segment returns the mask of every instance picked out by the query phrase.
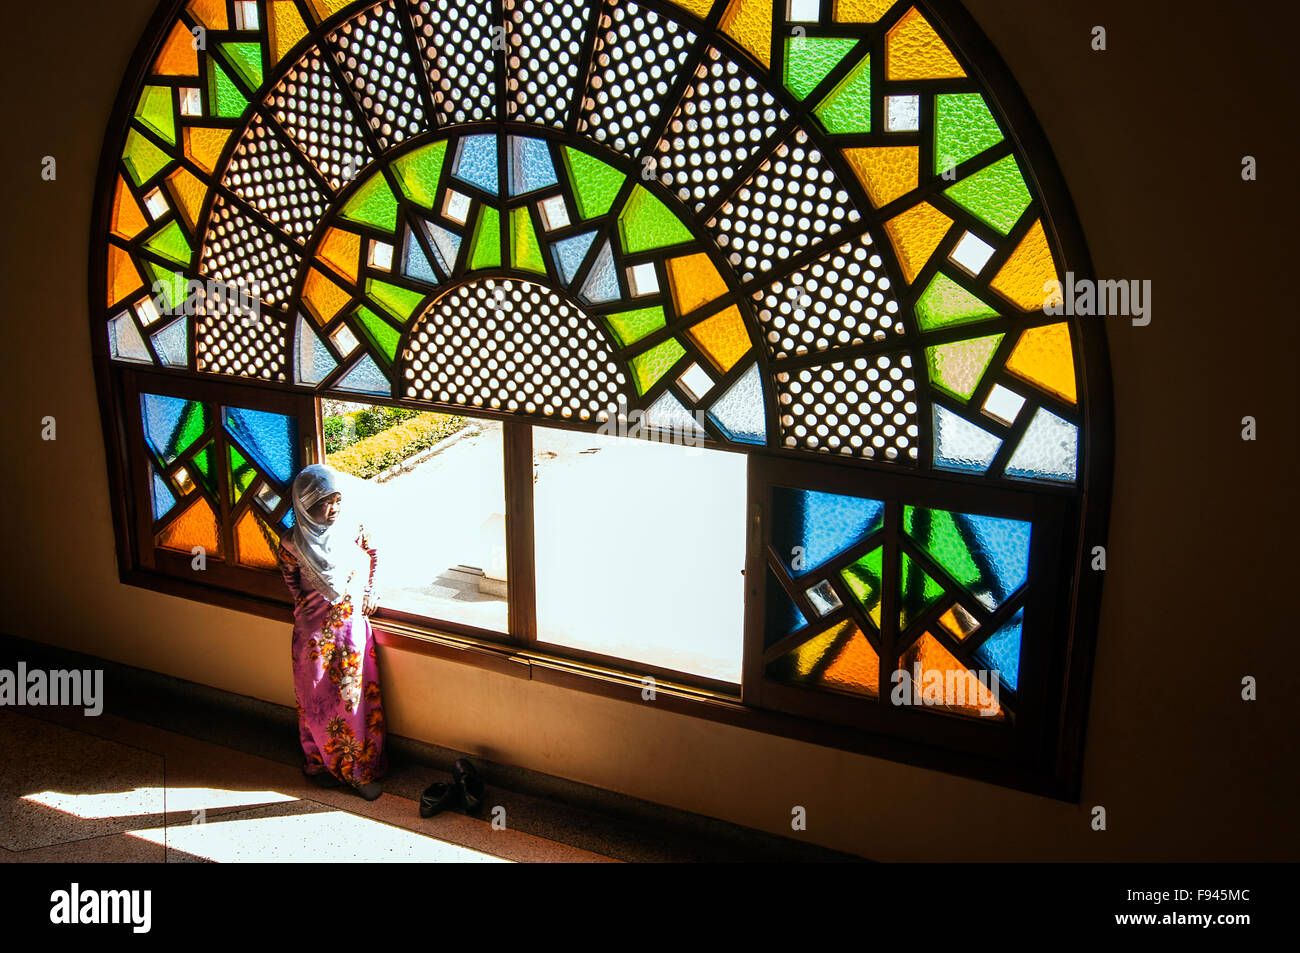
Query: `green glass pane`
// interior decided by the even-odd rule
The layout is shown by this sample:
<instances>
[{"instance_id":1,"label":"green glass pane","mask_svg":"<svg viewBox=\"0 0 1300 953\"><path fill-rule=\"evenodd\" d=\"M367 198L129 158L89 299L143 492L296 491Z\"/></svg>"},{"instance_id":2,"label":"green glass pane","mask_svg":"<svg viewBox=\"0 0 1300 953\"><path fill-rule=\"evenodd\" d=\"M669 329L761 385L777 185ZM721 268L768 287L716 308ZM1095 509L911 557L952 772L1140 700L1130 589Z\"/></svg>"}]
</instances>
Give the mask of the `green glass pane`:
<instances>
[{"instance_id":1,"label":"green glass pane","mask_svg":"<svg viewBox=\"0 0 1300 953\"><path fill-rule=\"evenodd\" d=\"M207 405L197 402L153 395L142 395L142 407L146 442L164 465L169 465L188 450L208 427L211 421Z\"/></svg>"},{"instance_id":2,"label":"green glass pane","mask_svg":"<svg viewBox=\"0 0 1300 953\"><path fill-rule=\"evenodd\" d=\"M210 443L192 457L201 482L211 495L216 496L218 491L217 476L215 458L214 445Z\"/></svg>"},{"instance_id":3,"label":"green glass pane","mask_svg":"<svg viewBox=\"0 0 1300 953\"><path fill-rule=\"evenodd\" d=\"M925 332L949 326L964 324L997 316L997 311L944 274L937 273L915 304L919 327Z\"/></svg>"},{"instance_id":4,"label":"green glass pane","mask_svg":"<svg viewBox=\"0 0 1300 953\"><path fill-rule=\"evenodd\" d=\"M142 93L136 113L136 118L147 127L172 145L176 145L175 119L171 89L167 87L147 86Z\"/></svg>"},{"instance_id":5,"label":"green glass pane","mask_svg":"<svg viewBox=\"0 0 1300 953\"><path fill-rule=\"evenodd\" d=\"M513 267L534 272L542 275L546 274L545 262L527 207L514 209L511 214L512 224L511 263Z\"/></svg>"},{"instance_id":6,"label":"green glass pane","mask_svg":"<svg viewBox=\"0 0 1300 953\"><path fill-rule=\"evenodd\" d=\"M230 464L229 471L229 480L234 502L238 503L255 479L257 472L250 462L244 457L236 447L229 445Z\"/></svg>"},{"instance_id":7,"label":"green glass pane","mask_svg":"<svg viewBox=\"0 0 1300 953\"><path fill-rule=\"evenodd\" d=\"M133 129L128 135L123 155L123 161L129 175L135 185L139 186L150 179L169 163L170 157L160 148Z\"/></svg>"},{"instance_id":8,"label":"green glass pane","mask_svg":"<svg viewBox=\"0 0 1300 953\"><path fill-rule=\"evenodd\" d=\"M929 377L932 384L952 396L964 401L969 400L977 387L1004 334L996 334L991 336L939 345L927 348L926 355Z\"/></svg>"},{"instance_id":9,"label":"green glass pane","mask_svg":"<svg viewBox=\"0 0 1300 953\"><path fill-rule=\"evenodd\" d=\"M882 588L883 560L883 548L876 548L841 570L841 576L854 598L875 624L880 628L880 603Z\"/></svg>"},{"instance_id":10,"label":"green glass pane","mask_svg":"<svg viewBox=\"0 0 1300 953\"><path fill-rule=\"evenodd\" d=\"M165 227L144 242L143 247L182 266L188 266L192 255L192 249L182 230L176 222L172 221Z\"/></svg>"},{"instance_id":11,"label":"green glass pane","mask_svg":"<svg viewBox=\"0 0 1300 953\"><path fill-rule=\"evenodd\" d=\"M629 346L653 331L665 326L666 320L662 307L649 307L610 314L604 316L611 332L621 347Z\"/></svg>"},{"instance_id":12,"label":"green glass pane","mask_svg":"<svg viewBox=\"0 0 1300 953\"><path fill-rule=\"evenodd\" d=\"M407 198L427 209L433 210L447 145L445 140L421 148L395 161L393 165L400 187Z\"/></svg>"},{"instance_id":13,"label":"green glass pane","mask_svg":"<svg viewBox=\"0 0 1300 953\"><path fill-rule=\"evenodd\" d=\"M249 103L230 77L213 59L209 58L209 101L212 106L214 115L221 118L236 118L242 115Z\"/></svg>"},{"instance_id":14,"label":"green glass pane","mask_svg":"<svg viewBox=\"0 0 1300 953\"><path fill-rule=\"evenodd\" d=\"M255 91L259 89L263 80L263 68L260 44L256 42L226 42L218 45L218 49L250 90Z\"/></svg>"},{"instance_id":15,"label":"green glass pane","mask_svg":"<svg viewBox=\"0 0 1300 953\"><path fill-rule=\"evenodd\" d=\"M832 134L866 133L871 130L871 88L870 57L864 57L860 63L824 98L814 111L821 124Z\"/></svg>"},{"instance_id":16,"label":"green glass pane","mask_svg":"<svg viewBox=\"0 0 1300 953\"><path fill-rule=\"evenodd\" d=\"M382 173L376 172L368 179L345 205L339 214L344 218L355 223L368 225L389 232L394 232L397 224L398 210L397 200Z\"/></svg>"},{"instance_id":17,"label":"green glass pane","mask_svg":"<svg viewBox=\"0 0 1300 953\"><path fill-rule=\"evenodd\" d=\"M944 592L943 588L918 565L911 560L907 553L902 553L900 560L901 595L900 604L900 627L904 629L942 597Z\"/></svg>"},{"instance_id":18,"label":"green glass pane","mask_svg":"<svg viewBox=\"0 0 1300 953\"><path fill-rule=\"evenodd\" d=\"M935 96L935 174L940 173L976 155L1001 141L1003 136L983 97L977 93L943 94Z\"/></svg>"},{"instance_id":19,"label":"green glass pane","mask_svg":"<svg viewBox=\"0 0 1300 953\"><path fill-rule=\"evenodd\" d=\"M160 305L166 305L161 310L174 311L186 301L188 292L188 280L183 274L146 260L143 264L151 279L150 291L156 302L161 297Z\"/></svg>"},{"instance_id":20,"label":"green glass pane","mask_svg":"<svg viewBox=\"0 0 1300 953\"><path fill-rule=\"evenodd\" d=\"M611 207L626 178L624 174L603 162L575 149L565 146L564 156L578 211L584 220L607 213Z\"/></svg>"},{"instance_id":21,"label":"green glass pane","mask_svg":"<svg viewBox=\"0 0 1300 953\"><path fill-rule=\"evenodd\" d=\"M415 310L423 300L424 294L375 279L366 279L366 293L384 307L391 315L404 323L409 320Z\"/></svg>"},{"instance_id":22,"label":"green glass pane","mask_svg":"<svg viewBox=\"0 0 1300 953\"><path fill-rule=\"evenodd\" d=\"M1004 235L1008 234L1030 203L1031 197L1014 157L1009 155L945 190L945 195L984 221Z\"/></svg>"},{"instance_id":23,"label":"green glass pane","mask_svg":"<svg viewBox=\"0 0 1300 953\"><path fill-rule=\"evenodd\" d=\"M387 356L391 364L394 360L400 337L400 333L382 318L364 306L360 306L355 313L365 331L377 348Z\"/></svg>"},{"instance_id":24,"label":"green glass pane","mask_svg":"<svg viewBox=\"0 0 1300 953\"><path fill-rule=\"evenodd\" d=\"M501 266L500 238L500 219L498 211L484 206L480 212L479 219L475 229L470 259L470 270L497 267Z\"/></svg>"},{"instance_id":25,"label":"green glass pane","mask_svg":"<svg viewBox=\"0 0 1300 953\"><path fill-rule=\"evenodd\" d=\"M684 347L675 339L669 339L630 360L630 364L635 383L639 394L644 394L675 364L685 352Z\"/></svg>"},{"instance_id":26,"label":"green glass pane","mask_svg":"<svg viewBox=\"0 0 1300 953\"><path fill-rule=\"evenodd\" d=\"M928 554L961 585L969 587L981 579L981 573L969 548L957 526L951 513L935 509L918 509L912 506L905 506L903 517L905 533L923 544Z\"/></svg>"},{"instance_id":27,"label":"green glass pane","mask_svg":"<svg viewBox=\"0 0 1300 953\"><path fill-rule=\"evenodd\" d=\"M797 36L785 39L784 85L799 99L807 97L816 87L839 63L855 45L858 40L851 38Z\"/></svg>"},{"instance_id":28,"label":"green glass pane","mask_svg":"<svg viewBox=\"0 0 1300 953\"><path fill-rule=\"evenodd\" d=\"M634 189L619 217L619 226L624 252L631 253L692 241L693 236L683 223L668 208L665 204L639 184Z\"/></svg>"}]
</instances>

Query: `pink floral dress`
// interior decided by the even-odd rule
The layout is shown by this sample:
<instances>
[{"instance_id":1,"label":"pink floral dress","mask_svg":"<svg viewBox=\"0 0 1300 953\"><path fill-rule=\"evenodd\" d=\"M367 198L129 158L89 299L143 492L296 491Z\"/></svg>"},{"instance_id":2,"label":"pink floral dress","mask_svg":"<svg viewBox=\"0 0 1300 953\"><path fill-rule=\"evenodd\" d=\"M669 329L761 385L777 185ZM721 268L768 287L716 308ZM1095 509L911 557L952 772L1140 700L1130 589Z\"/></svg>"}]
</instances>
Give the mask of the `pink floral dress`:
<instances>
[{"instance_id":1,"label":"pink floral dress","mask_svg":"<svg viewBox=\"0 0 1300 953\"><path fill-rule=\"evenodd\" d=\"M362 527L355 543L370 557L369 577L332 606L316 589L304 586L291 535L282 540L278 553L279 567L294 601L294 624L292 640L293 672L301 743L306 757L305 772L312 775L327 771L343 782L360 786L382 777L388 765L384 748L385 726L373 634L369 619L363 614L360 599L372 591L378 555Z\"/></svg>"}]
</instances>

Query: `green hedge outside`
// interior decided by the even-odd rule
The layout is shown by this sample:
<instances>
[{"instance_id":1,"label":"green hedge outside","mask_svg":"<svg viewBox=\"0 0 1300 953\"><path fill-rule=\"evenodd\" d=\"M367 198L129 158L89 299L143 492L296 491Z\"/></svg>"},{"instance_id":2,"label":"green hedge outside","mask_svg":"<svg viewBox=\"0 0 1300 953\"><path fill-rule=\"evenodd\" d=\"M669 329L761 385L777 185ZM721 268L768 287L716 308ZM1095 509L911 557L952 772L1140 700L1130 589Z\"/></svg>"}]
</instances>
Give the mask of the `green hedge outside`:
<instances>
[{"instance_id":1,"label":"green hedge outside","mask_svg":"<svg viewBox=\"0 0 1300 953\"><path fill-rule=\"evenodd\" d=\"M365 479L372 477L463 429L468 422L466 418L432 412L403 412L414 415L396 424L332 453L327 450L326 463L341 471Z\"/></svg>"}]
</instances>

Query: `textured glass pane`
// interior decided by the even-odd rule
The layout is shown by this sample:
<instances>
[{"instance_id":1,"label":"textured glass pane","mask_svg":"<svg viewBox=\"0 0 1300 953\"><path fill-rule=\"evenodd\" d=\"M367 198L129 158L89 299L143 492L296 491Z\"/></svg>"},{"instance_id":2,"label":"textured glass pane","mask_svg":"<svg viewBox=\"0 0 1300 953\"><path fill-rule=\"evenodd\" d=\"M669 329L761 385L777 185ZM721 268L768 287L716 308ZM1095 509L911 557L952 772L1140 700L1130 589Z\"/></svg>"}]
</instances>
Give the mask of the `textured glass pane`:
<instances>
[{"instance_id":1,"label":"textured glass pane","mask_svg":"<svg viewBox=\"0 0 1300 953\"><path fill-rule=\"evenodd\" d=\"M772 3L767 0L730 0L718 27L767 68L771 66L770 45L772 30Z\"/></svg>"},{"instance_id":2,"label":"textured glass pane","mask_svg":"<svg viewBox=\"0 0 1300 953\"><path fill-rule=\"evenodd\" d=\"M296 345L297 363L297 382L301 384L314 385L318 384L337 368L337 363L327 346L318 337L304 318L299 316L297 320Z\"/></svg>"},{"instance_id":3,"label":"textured glass pane","mask_svg":"<svg viewBox=\"0 0 1300 953\"><path fill-rule=\"evenodd\" d=\"M500 213L495 209L483 207L480 211L477 225L475 229L471 251L470 270L499 267L501 263L500 234Z\"/></svg>"},{"instance_id":4,"label":"textured glass pane","mask_svg":"<svg viewBox=\"0 0 1300 953\"><path fill-rule=\"evenodd\" d=\"M880 501L858 497L779 487L773 488L772 547L792 576L797 578L815 569L882 526L884 504Z\"/></svg>"},{"instance_id":5,"label":"textured glass pane","mask_svg":"<svg viewBox=\"0 0 1300 953\"><path fill-rule=\"evenodd\" d=\"M111 229L114 235L128 241L132 239L146 227L147 222L139 205L127 189L124 180L118 177L111 216Z\"/></svg>"},{"instance_id":6,"label":"textured glass pane","mask_svg":"<svg viewBox=\"0 0 1300 953\"><path fill-rule=\"evenodd\" d=\"M194 547L200 547L208 556L221 556L219 528L217 518L205 497L198 496L190 506L167 527L156 539L156 545L161 548L190 554Z\"/></svg>"},{"instance_id":7,"label":"textured glass pane","mask_svg":"<svg viewBox=\"0 0 1300 953\"><path fill-rule=\"evenodd\" d=\"M886 131L894 132L909 131L919 131L920 127L919 105L919 95L896 95L885 97L886 123Z\"/></svg>"},{"instance_id":8,"label":"textured glass pane","mask_svg":"<svg viewBox=\"0 0 1300 953\"><path fill-rule=\"evenodd\" d=\"M915 306L919 327L924 331L936 330L940 328L968 323L997 316L997 311L963 288L946 275L937 273L918 300Z\"/></svg>"},{"instance_id":9,"label":"textured glass pane","mask_svg":"<svg viewBox=\"0 0 1300 953\"><path fill-rule=\"evenodd\" d=\"M689 329L688 335L721 373L727 373L750 349L750 339L737 306L733 305Z\"/></svg>"},{"instance_id":10,"label":"textured glass pane","mask_svg":"<svg viewBox=\"0 0 1300 953\"><path fill-rule=\"evenodd\" d=\"M111 357L116 360L129 361L141 363L154 363L135 323L129 315L124 313L108 321L109 348Z\"/></svg>"},{"instance_id":11,"label":"textured glass pane","mask_svg":"<svg viewBox=\"0 0 1300 953\"><path fill-rule=\"evenodd\" d=\"M934 170L936 174L960 164L1001 141L1003 136L983 97L978 93L942 94L935 97L935 137Z\"/></svg>"},{"instance_id":12,"label":"textured glass pane","mask_svg":"<svg viewBox=\"0 0 1300 953\"><path fill-rule=\"evenodd\" d=\"M1003 720L1005 716L990 687L982 683L931 634L927 631L903 653L899 662L899 670L909 673L911 685L911 702L924 708L940 708L949 713L972 717L986 718L991 721Z\"/></svg>"},{"instance_id":13,"label":"textured glass pane","mask_svg":"<svg viewBox=\"0 0 1300 953\"><path fill-rule=\"evenodd\" d=\"M195 472L197 472L201 485L215 498L218 494L218 481L216 455L214 445L210 442L192 457Z\"/></svg>"},{"instance_id":14,"label":"textured glass pane","mask_svg":"<svg viewBox=\"0 0 1300 953\"><path fill-rule=\"evenodd\" d=\"M1061 324L1029 329L1022 334L1006 365L1009 371L1072 404L1077 401L1073 354L1068 324Z\"/></svg>"},{"instance_id":15,"label":"textured glass pane","mask_svg":"<svg viewBox=\"0 0 1300 953\"><path fill-rule=\"evenodd\" d=\"M572 281L591 246L597 233L593 231L556 242L553 247L555 262L557 270L566 285Z\"/></svg>"},{"instance_id":16,"label":"textured glass pane","mask_svg":"<svg viewBox=\"0 0 1300 953\"><path fill-rule=\"evenodd\" d=\"M865 133L871 130L871 81L870 56L862 59L832 90L813 111L828 132L835 134Z\"/></svg>"},{"instance_id":17,"label":"textured glass pane","mask_svg":"<svg viewBox=\"0 0 1300 953\"><path fill-rule=\"evenodd\" d=\"M439 259L438 263L444 274L450 275L453 271L458 260L462 237L443 227L430 222L424 222L424 228L435 253Z\"/></svg>"},{"instance_id":18,"label":"textured glass pane","mask_svg":"<svg viewBox=\"0 0 1300 953\"><path fill-rule=\"evenodd\" d=\"M1040 407L1006 467L1006 474L1012 476L1073 482L1076 477L1078 446L1077 426Z\"/></svg>"},{"instance_id":19,"label":"textured glass pane","mask_svg":"<svg viewBox=\"0 0 1300 953\"><path fill-rule=\"evenodd\" d=\"M966 75L950 51L928 22L916 9L912 7L888 33L886 39L886 55L887 75L890 80L905 80L961 78Z\"/></svg>"},{"instance_id":20,"label":"textured glass pane","mask_svg":"<svg viewBox=\"0 0 1300 953\"><path fill-rule=\"evenodd\" d=\"M824 580L806 590L806 596L820 616L825 616L842 607L842 603L829 581Z\"/></svg>"},{"instance_id":21,"label":"textured glass pane","mask_svg":"<svg viewBox=\"0 0 1300 953\"><path fill-rule=\"evenodd\" d=\"M403 192L408 199L430 210L434 209L438 187L448 142L444 140L418 149L400 158L393 163L393 169Z\"/></svg>"},{"instance_id":22,"label":"textured glass pane","mask_svg":"<svg viewBox=\"0 0 1300 953\"><path fill-rule=\"evenodd\" d=\"M339 381L335 386L340 390L358 393L391 396L391 384L369 355L365 355Z\"/></svg>"},{"instance_id":23,"label":"textured glass pane","mask_svg":"<svg viewBox=\"0 0 1300 953\"><path fill-rule=\"evenodd\" d=\"M257 471L236 446L228 445L229 457L228 480L232 495L233 502L238 503L255 479L257 475Z\"/></svg>"},{"instance_id":24,"label":"textured glass pane","mask_svg":"<svg viewBox=\"0 0 1300 953\"><path fill-rule=\"evenodd\" d=\"M784 84L798 99L805 99L817 86L839 63L856 44L856 38L818 37L803 35L786 38L785 43Z\"/></svg>"},{"instance_id":25,"label":"textured glass pane","mask_svg":"<svg viewBox=\"0 0 1300 953\"><path fill-rule=\"evenodd\" d=\"M175 497L165 481L151 465L149 469L151 477L151 493L153 516L155 521L160 520L169 512L175 504Z\"/></svg>"},{"instance_id":26,"label":"textured glass pane","mask_svg":"<svg viewBox=\"0 0 1300 953\"><path fill-rule=\"evenodd\" d=\"M360 253L360 235L337 228L330 228L323 237L317 251L318 258L340 276L355 284L358 279L358 265Z\"/></svg>"},{"instance_id":27,"label":"textured glass pane","mask_svg":"<svg viewBox=\"0 0 1300 953\"><path fill-rule=\"evenodd\" d=\"M673 337L630 360L630 368L639 394L645 394L670 368L674 366L685 352L684 347Z\"/></svg>"},{"instance_id":28,"label":"textured glass pane","mask_svg":"<svg viewBox=\"0 0 1300 953\"><path fill-rule=\"evenodd\" d=\"M398 207L396 198L383 175L375 172L360 188L344 206L339 213L342 218L360 224L365 224L390 233L395 231L397 223Z\"/></svg>"},{"instance_id":29,"label":"textured glass pane","mask_svg":"<svg viewBox=\"0 0 1300 953\"><path fill-rule=\"evenodd\" d=\"M462 181L475 186L492 196L498 194L499 183L498 164L497 136L489 134L468 136L460 140L451 173Z\"/></svg>"},{"instance_id":30,"label":"textured glass pane","mask_svg":"<svg viewBox=\"0 0 1300 953\"><path fill-rule=\"evenodd\" d=\"M276 551L279 544L278 536L252 509L245 511L235 526L235 542L238 563L246 567L271 570L276 569L278 565Z\"/></svg>"},{"instance_id":31,"label":"textured glass pane","mask_svg":"<svg viewBox=\"0 0 1300 953\"><path fill-rule=\"evenodd\" d=\"M227 429L253 457L262 470L283 484L288 484L296 471L298 425L295 418L267 412L230 407L225 407L225 423Z\"/></svg>"},{"instance_id":32,"label":"textured glass pane","mask_svg":"<svg viewBox=\"0 0 1300 953\"><path fill-rule=\"evenodd\" d=\"M765 647L769 647L807 624L806 618L772 572L768 569L766 590L765 641Z\"/></svg>"},{"instance_id":33,"label":"textured glass pane","mask_svg":"<svg viewBox=\"0 0 1300 953\"><path fill-rule=\"evenodd\" d=\"M207 405L198 402L158 395L142 394L141 399L145 438L150 448L164 465L169 465L178 457L186 452L210 425L211 419Z\"/></svg>"},{"instance_id":34,"label":"textured glass pane","mask_svg":"<svg viewBox=\"0 0 1300 953\"><path fill-rule=\"evenodd\" d=\"M666 264L673 298L679 315L687 315L703 305L727 293L728 287L706 253L669 259Z\"/></svg>"},{"instance_id":35,"label":"textured glass pane","mask_svg":"<svg viewBox=\"0 0 1300 953\"><path fill-rule=\"evenodd\" d=\"M359 306L355 312L355 316L363 331L377 349L387 356L390 364L395 360L396 351L400 338L400 333L381 317L364 306Z\"/></svg>"},{"instance_id":36,"label":"textured glass pane","mask_svg":"<svg viewBox=\"0 0 1300 953\"><path fill-rule=\"evenodd\" d=\"M123 156L123 162L133 183L138 186L149 180L171 161L168 155L138 132L133 130L128 134Z\"/></svg>"},{"instance_id":37,"label":"textured glass pane","mask_svg":"<svg viewBox=\"0 0 1300 953\"><path fill-rule=\"evenodd\" d=\"M564 149L564 157L579 214L584 220L608 213L626 178L625 174L603 162L567 145Z\"/></svg>"},{"instance_id":38,"label":"textured glass pane","mask_svg":"<svg viewBox=\"0 0 1300 953\"><path fill-rule=\"evenodd\" d=\"M675 435L695 437L704 433L695 420L678 399L666 391L645 411L645 425L653 430L668 432Z\"/></svg>"},{"instance_id":39,"label":"textured glass pane","mask_svg":"<svg viewBox=\"0 0 1300 953\"><path fill-rule=\"evenodd\" d=\"M514 209L511 213L511 263L514 268L531 271L544 276L547 271L528 207Z\"/></svg>"},{"instance_id":40,"label":"textured glass pane","mask_svg":"<svg viewBox=\"0 0 1300 953\"><path fill-rule=\"evenodd\" d=\"M1025 403L1024 397L996 383L991 390L982 408L985 413L1007 426L1011 425L1016 419Z\"/></svg>"},{"instance_id":41,"label":"textured glass pane","mask_svg":"<svg viewBox=\"0 0 1300 953\"><path fill-rule=\"evenodd\" d=\"M912 282L925 265L952 224L951 219L928 203L923 202L885 222L884 228L894 247L906 280Z\"/></svg>"},{"instance_id":42,"label":"textured glass pane","mask_svg":"<svg viewBox=\"0 0 1300 953\"><path fill-rule=\"evenodd\" d=\"M944 591L942 586L905 553L900 553L900 628L904 629L914 621L942 597Z\"/></svg>"},{"instance_id":43,"label":"textured glass pane","mask_svg":"<svg viewBox=\"0 0 1300 953\"><path fill-rule=\"evenodd\" d=\"M154 345L163 366L186 367L188 358L188 343L186 319L181 318L168 325L153 336Z\"/></svg>"},{"instance_id":44,"label":"textured glass pane","mask_svg":"<svg viewBox=\"0 0 1300 953\"><path fill-rule=\"evenodd\" d=\"M643 187L638 185L634 189L619 217L620 233L624 252L631 253L663 247L693 240L692 234L666 205Z\"/></svg>"},{"instance_id":45,"label":"textured glass pane","mask_svg":"<svg viewBox=\"0 0 1300 953\"><path fill-rule=\"evenodd\" d=\"M947 197L993 227L1003 235L1007 235L1031 202L1030 194L1014 157L1008 156L967 177L944 191Z\"/></svg>"},{"instance_id":46,"label":"textured glass pane","mask_svg":"<svg viewBox=\"0 0 1300 953\"><path fill-rule=\"evenodd\" d=\"M612 313L603 317L620 347L627 347L654 331L665 326L665 316L662 307L649 307L629 311Z\"/></svg>"},{"instance_id":47,"label":"textured glass pane","mask_svg":"<svg viewBox=\"0 0 1300 953\"><path fill-rule=\"evenodd\" d=\"M263 72L260 43L254 42L227 42L218 44L216 48L249 89L255 91L259 89L263 80Z\"/></svg>"},{"instance_id":48,"label":"textured glass pane","mask_svg":"<svg viewBox=\"0 0 1300 953\"><path fill-rule=\"evenodd\" d=\"M862 185L873 206L880 207L894 201L918 187L919 149L914 146L887 146L844 149L844 155Z\"/></svg>"},{"instance_id":49,"label":"textured glass pane","mask_svg":"<svg viewBox=\"0 0 1300 953\"><path fill-rule=\"evenodd\" d=\"M768 665L768 678L813 689L845 692L870 698L879 697L880 660L876 651L856 624L846 619Z\"/></svg>"},{"instance_id":50,"label":"textured glass pane","mask_svg":"<svg viewBox=\"0 0 1300 953\"><path fill-rule=\"evenodd\" d=\"M229 75L212 58L208 58L209 78L209 103L212 113L218 118L238 118L248 106L248 102Z\"/></svg>"},{"instance_id":51,"label":"textured glass pane","mask_svg":"<svg viewBox=\"0 0 1300 953\"><path fill-rule=\"evenodd\" d=\"M597 304L618 300L621 296L617 273L609 244L607 241L602 247L593 266L587 277L579 294L579 298L587 304Z\"/></svg>"},{"instance_id":52,"label":"textured glass pane","mask_svg":"<svg viewBox=\"0 0 1300 953\"><path fill-rule=\"evenodd\" d=\"M762 387L762 377L757 365L752 365L709 410L710 419L733 441L762 445L766 444L766 418Z\"/></svg>"},{"instance_id":53,"label":"textured glass pane","mask_svg":"<svg viewBox=\"0 0 1300 953\"><path fill-rule=\"evenodd\" d=\"M177 222L172 221L161 230L143 242L145 248L181 266L189 266L194 252Z\"/></svg>"},{"instance_id":54,"label":"textured glass pane","mask_svg":"<svg viewBox=\"0 0 1300 953\"><path fill-rule=\"evenodd\" d=\"M1023 628L1023 609L1021 609L976 651L975 658L989 669L997 672L1003 685L1014 691L1017 689Z\"/></svg>"},{"instance_id":55,"label":"textured glass pane","mask_svg":"<svg viewBox=\"0 0 1300 953\"><path fill-rule=\"evenodd\" d=\"M376 279L366 279L366 293L382 306L392 316L404 323L410 319L425 297L424 293L408 289Z\"/></svg>"},{"instance_id":56,"label":"textured glass pane","mask_svg":"<svg viewBox=\"0 0 1300 953\"><path fill-rule=\"evenodd\" d=\"M407 239L406 253L403 272L407 277L427 284L434 285L438 283L439 279L421 245L412 233Z\"/></svg>"},{"instance_id":57,"label":"textured glass pane","mask_svg":"<svg viewBox=\"0 0 1300 953\"><path fill-rule=\"evenodd\" d=\"M352 295L326 276L325 271L312 267L308 272L302 292L302 301L307 310L316 320L322 326L330 322L352 300Z\"/></svg>"},{"instance_id":58,"label":"textured glass pane","mask_svg":"<svg viewBox=\"0 0 1300 953\"><path fill-rule=\"evenodd\" d=\"M171 87L146 86L142 93L137 107L136 118L144 125L172 145L176 145L176 130Z\"/></svg>"},{"instance_id":59,"label":"textured glass pane","mask_svg":"<svg viewBox=\"0 0 1300 953\"><path fill-rule=\"evenodd\" d=\"M954 604L939 620L939 625L955 638L959 640L963 639L978 627L978 620L960 604Z\"/></svg>"},{"instance_id":60,"label":"textured glass pane","mask_svg":"<svg viewBox=\"0 0 1300 953\"><path fill-rule=\"evenodd\" d=\"M934 406L934 463L937 468L957 471L983 473L988 469L1000 448L1002 440L939 405Z\"/></svg>"},{"instance_id":61,"label":"textured glass pane","mask_svg":"<svg viewBox=\"0 0 1300 953\"><path fill-rule=\"evenodd\" d=\"M938 564L990 610L994 610L1027 581L1028 573L1031 527L1028 522L904 506L904 529Z\"/></svg>"},{"instance_id":62,"label":"textured glass pane","mask_svg":"<svg viewBox=\"0 0 1300 953\"><path fill-rule=\"evenodd\" d=\"M1026 311L1042 311L1046 298L1044 288L1048 282L1057 280L1057 274L1041 221L1036 221L991 282L992 289L1000 293Z\"/></svg>"},{"instance_id":63,"label":"textured glass pane","mask_svg":"<svg viewBox=\"0 0 1300 953\"><path fill-rule=\"evenodd\" d=\"M985 337L930 347L926 351L927 366L931 383L939 389L960 400L969 400L980 382L1004 335L998 334Z\"/></svg>"},{"instance_id":64,"label":"textured glass pane","mask_svg":"<svg viewBox=\"0 0 1300 953\"><path fill-rule=\"evenodd\" d=\"M510 165L508 170L509 192L511 196L524 194L556 184L558 180L547 144L543 140L513 136L509 138L510 158Z\"/></svg>"}]
</instances>

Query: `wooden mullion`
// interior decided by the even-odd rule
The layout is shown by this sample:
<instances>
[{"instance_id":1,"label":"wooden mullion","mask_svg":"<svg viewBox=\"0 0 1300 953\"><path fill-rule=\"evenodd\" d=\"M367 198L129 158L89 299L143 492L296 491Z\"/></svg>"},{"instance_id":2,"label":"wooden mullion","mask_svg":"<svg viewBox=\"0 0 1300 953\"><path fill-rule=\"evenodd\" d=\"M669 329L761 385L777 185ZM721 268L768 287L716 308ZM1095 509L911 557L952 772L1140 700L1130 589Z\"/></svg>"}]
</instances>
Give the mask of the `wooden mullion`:
<instances>
[{"instance_id":1,"label":"wooden mullion","mask_svg":"<svg viewBox=\"0 0 1300 953\"><path fill-rule=\"evenodd\" d=\"M527 644L537 642L535 543L534 535L533 435L531 423L523 420L507 420L503 425L503 464L505 473L508 628L511 641Z\"/></svg>"}]
</instances>

